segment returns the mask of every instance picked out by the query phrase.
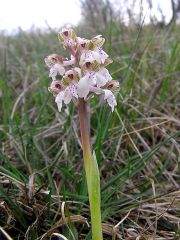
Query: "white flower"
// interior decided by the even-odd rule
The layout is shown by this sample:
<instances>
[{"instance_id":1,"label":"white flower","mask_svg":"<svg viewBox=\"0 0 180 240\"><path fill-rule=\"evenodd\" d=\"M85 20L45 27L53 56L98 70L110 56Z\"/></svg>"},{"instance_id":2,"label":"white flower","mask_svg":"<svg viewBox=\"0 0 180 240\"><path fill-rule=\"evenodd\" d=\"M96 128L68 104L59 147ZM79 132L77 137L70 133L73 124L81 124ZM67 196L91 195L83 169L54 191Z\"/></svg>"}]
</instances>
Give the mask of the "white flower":
<instances>
[{"instance_id":1,"label":"white flower","mask_svg":"<svg viewBox=\"0 0 180 240\"><path fill-rule=\"evenodd\" d=\"M76 82L77 81L80 79L81 75L81 69L77 67L76 67L72 69L67 71L66 72L63 78L69 78L70 81L72 81L72 80Z\"/></svg>"},{"instance_id":2,"label":"white flower","mask_svg":"<svg viewBox=\"0 0 180 240\"><path fill-rule=\"evenodd\" d=\"M45 58L45 62L46 64L50 69L49 77L51 77L55 82L57 74L62 75L65 73L65 69L63 65L64 62L62 57L60 55L56 54L51 54L51 55Z\"/></svg>"},{"instance_id":3,"label":"white flower","mask_svg":"<svg viewBox=\"0 0 180 240\"><path fill-rule=\"evenodd\" d=\"M59 93L56 96L55 102L56 102L58 106L58 110L61 111L63 100L65 104L69 104L73 98L76 99L78 99L77 86L77 82L80 77L80 68L77 68L77 67L67 71L64 75L61 81L53 81L51 85L51 92L55 91ZM61 86L58 85L61 83ZM58 88L57 90L54 88Z\"/></svg>"},{"instance_id":4,"label":"white flower","mask_svg":"<svg viewBox=\"0 0 180 240\"><path fill-rule=\"evenodd\" d=\"M78 84L77 92L79 97L84 98L86 99L89 92L90 92L94 93L98 95L100 94L104 94L104 100L107 100L108 105L112 108L111 109L112 113L114 110L114 108L117 104L114 94L109 90L105 89L103 89L94 85L95 81L95 80L94 76L90 75L90 73L89 73L80 80L80 85Z\"/></svg>"},{"instance_id":5,"label":"white flower","mask_svg":"<svg viewBox=\"0 0 180 240\"><path fill-rule=\"evenodd\" d=\"M65 48L69 47L70 48L74 48L76 44L76 35L73 29L68 29L64 28L63 30L62 28L62 31L58 33L58 37L61 42L63 42L64 49Z\"/></svg>"},{"instance_id":6,"label":"white flower","mask_svg":"<svg viewBox=\"0 0 180 240\"><path fill-rule=\"evenodd\" d=\"M75 59L74 56L71 55L71 59L70 60L62 58L62 57L57 54L53 54L45 58L45 62L46 64L50 69L49 77L51 77L53 81L56 81L56 77L58 74L62 76L63 76L65 72L65 68L63 67L73 65L75 63Z\"/></svg>"},{"instance_id":7,"label":"white flower","mask_svg":"<svg viewBox=\"0 0 180 240\"><path fill-rule=\"evenodd\" d=\"M62 76L65 72L65 68L60 64L56 63L58 64L53 65L50 69L49 77L51 77L54 82L56 79L56 77L58 74Z\"/></svg>"},{"instance_id":8,"label":"white flower","mask_svg":"<svg viewBox=\"0 0 180 240\"><path fill-rule=\"evenodd\" d=\"M65 104L69 104L71 101L73 97L78 98L77 91L77 84L74 83L70 84L67 88L66 86L65 90L59 92L55 99L55 101L57 104L59 112L61 112L62 106L62 104L63 100Z\"/></svg>"},{"instance_id":9,"label":"white flower","mask_svg":"<svg viewBox=\"0 0 180 240\"><path fill-rule=\"evenodd\" d=\"M47 89L55 96L61 91L63 90L63 86L61 81L57 80L59 81L52 81L52 82L49 88Z\"/></svg>"},{"instance_id":10,"label":"white flower","mask_svg":"<svg viewBox=\"0 0 180 240\"><path fill-rule=\"evenodd\" d=\"M80 63L79 61L80 66L81 66L87 62L91 62L95 60L100 64L104 64L105 61L108 57L108 55L103 51L101 47L104 43L105 39L102 38L101 35L95 37L90 40L85 39L77 37L77 43L79 47L79 51L81 52Z\"/></svg>"},{"instance_id":11,"label":"white flower","mask_svg":"<svg viewBox=\"0 0 180 240\"><path fill-rule=\"evenodd\" d=\"M112 80L112 78L107 69L105 68L99 68L101 69L97 72L93 72L93 71L86 73L86 75L80 79L80 81L78 83L78 93L79 97L86 99L86 98L90 91L91 87L95 87L99 88L103 86L108 82Z\"/></svg>"},{"instance_id":12,"label":"white flower","mask_svg":"<svg viewBox=\"0 0 180 240\"><path fill-rule=\"evenodd\" d=\"M117 104L114 94L109 90L104 90L104 100L108 100L107 101L108 104L111 108L112 113L114 110L114 108Z\"/></svg>"},{"instance_id":13,"label":"white flower","mask_svg":"<svg viewBox=\"0 0 180 240\"><path fill-rule=\"evenodd\" d=\"M89 50L83 50L83 51L80 58L80 63L79 61L80 66L84 65L86 62L90 62L97 61L97 63L102 64L104 64L105 60L109 57L108 56L101 48L98 48L93 51Z\"/></svg>"},{"instance_id":14,"label":"white flower","mask_svg":"<svg viewBox=\"0 0 180 240\"><path fill-rule=\"evenodd\" d=\"M78 37L76 39L80 52L81 51L88 48L88 43L89 45L90 40L84 38Z\"/></svg>"}]
</instances>

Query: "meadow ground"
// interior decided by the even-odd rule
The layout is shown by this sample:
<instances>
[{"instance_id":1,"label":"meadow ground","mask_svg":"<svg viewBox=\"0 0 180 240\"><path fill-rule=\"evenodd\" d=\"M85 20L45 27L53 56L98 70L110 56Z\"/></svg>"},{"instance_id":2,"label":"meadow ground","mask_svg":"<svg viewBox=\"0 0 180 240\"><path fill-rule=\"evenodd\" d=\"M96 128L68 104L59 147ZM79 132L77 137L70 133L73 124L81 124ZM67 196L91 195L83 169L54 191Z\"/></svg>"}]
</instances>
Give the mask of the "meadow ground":
<instances>
[{"instance_id":1,"label":"meadow ground","mask_svg":"<svg viewBox=\"0 0 180 240\"><path fill-rule=\"evenodd\" d=\"M102 34L106 37L105 49L114 61L109 67L112 77L120 82L121 89L117 96L118 106L112 115L109 108L95 97L91 103L91 138L96 154L101 174L102 208L104 239L165 239L180 239L180 177L179 173L180 147L180 41L180 26L174 26L168 29L155 28L151 26L126 28L113 23L106 31L98 30L88 34L80 27L76 29L79 36L86 37ZM0 36L0 226L14 239L49 239L52 232L59 232L65 235L69 239L91 239L91 233L88 224L90 220L87 192L79 134L79 125L77 111L73 105L59 113L55 104L54 99L47 89L50 82L48 71L45 67L44 58L51 53L63 53L57 38L57 32L53 31L46 33L39 31L27 33L21 31L15 36ZM6 239L1 232L0 239Z\"/></svg>"}]
</instances>

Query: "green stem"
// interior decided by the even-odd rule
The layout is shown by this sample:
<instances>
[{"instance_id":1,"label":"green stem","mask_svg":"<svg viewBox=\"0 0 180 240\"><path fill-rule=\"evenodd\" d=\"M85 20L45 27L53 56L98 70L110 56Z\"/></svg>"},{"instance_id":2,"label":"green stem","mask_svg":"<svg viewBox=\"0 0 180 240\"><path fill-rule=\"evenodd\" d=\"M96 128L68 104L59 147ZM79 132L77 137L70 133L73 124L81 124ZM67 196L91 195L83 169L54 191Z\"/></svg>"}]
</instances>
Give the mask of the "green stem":
<instances>
[{"instance_id":1,"label":"green stem","mask_svg":"<svg viewBox=\"0 0 180 240\"><path fill-rule=\"evenodd\" d=\"M100 179L98 167L96 160L95 155L92 155L90 141L90 135L88 121L87 103L82 99L79 99L78 109L79 113L80 126L83 155L87 182L89 198L90 206L91 217L92 233L92 240L103 240L102 232L101 217L101 209L100 204L101 200L100 195Z\"/></svg>"}]
</instances>

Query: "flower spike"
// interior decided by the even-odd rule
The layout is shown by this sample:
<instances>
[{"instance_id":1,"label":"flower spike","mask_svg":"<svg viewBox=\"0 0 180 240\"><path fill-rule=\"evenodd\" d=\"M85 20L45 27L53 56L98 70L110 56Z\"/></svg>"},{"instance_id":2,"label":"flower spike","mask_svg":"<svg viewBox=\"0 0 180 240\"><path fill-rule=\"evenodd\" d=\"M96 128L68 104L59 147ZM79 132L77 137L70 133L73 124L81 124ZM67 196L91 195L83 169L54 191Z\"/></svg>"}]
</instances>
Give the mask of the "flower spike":
<instances>
[{"instance_id":1,"label":"flower spike","mask_svg":"<svg viewBox=\"0 0 180 240\"><path fill-rule=\"evenodd\" d=\"M90 99L94 95L104 95L104 100L106 100L112 111L117 104L115 97L113 93L119 89L119 84L117 81L113 81L111 76L109 72L106 67L113 62L102 48L105 40L101 35L96 36L89 40L81 37L77 37L73 29L68 29L64 28L58 35L59 40L63 43L64 48L70 51L71 59L64 58L57 54L53 54L45 58L45 62L50 70L49 75L52 79L52 83L49 88L49 91L56 97L55 102L57 103L59 111L61 111L63 101L67 106L73 99L76 103L81 97L85 100ZM56 78L58 75L62 76L61 80L57 80Z\"/></svg>"}]
</instances>

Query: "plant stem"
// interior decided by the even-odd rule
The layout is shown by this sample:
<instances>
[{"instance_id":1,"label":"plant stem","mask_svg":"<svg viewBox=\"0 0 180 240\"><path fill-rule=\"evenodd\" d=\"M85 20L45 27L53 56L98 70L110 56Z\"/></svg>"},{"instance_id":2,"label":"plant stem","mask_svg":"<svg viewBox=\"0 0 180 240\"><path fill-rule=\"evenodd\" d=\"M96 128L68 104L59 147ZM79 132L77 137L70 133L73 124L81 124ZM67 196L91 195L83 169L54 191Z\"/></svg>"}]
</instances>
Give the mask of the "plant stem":
<instances>
[{"instance_id":1,"label":"plant stem","mask_svg":"<svg viewBox=\"0 0 180 240\"><path fill-rule=\"evenodd\" d=\"M79 114L80 128L81 134L81 138L83 154L84 161L86 174L87 176L88 177L91 163L91 158L92 154L91 153L90 136L89 129L88 118L87 105L83 98L82 100L80 97L79 102L78 108Z\"/></svg>"},{"instance_id":2,"label":"plant stem","mask_svg":"<svg viewBox=\"0 0 180 240\"><path fill-rule=\"evenodd\" d=\"M83 153L84 162L86 174L87 184L89 197L90 207L91 216L92 234L92 240L103 240L102 232L101 217L101 211L100 204L101 200L100 195L100 180L98 166L97 164L95 155L93 156L92 154L90 142L90 134L88 120L87 103L83 100L85 99L80 98L78 106L79 116L80 125L81 137Z\"/></svg>"}]
</instances>

